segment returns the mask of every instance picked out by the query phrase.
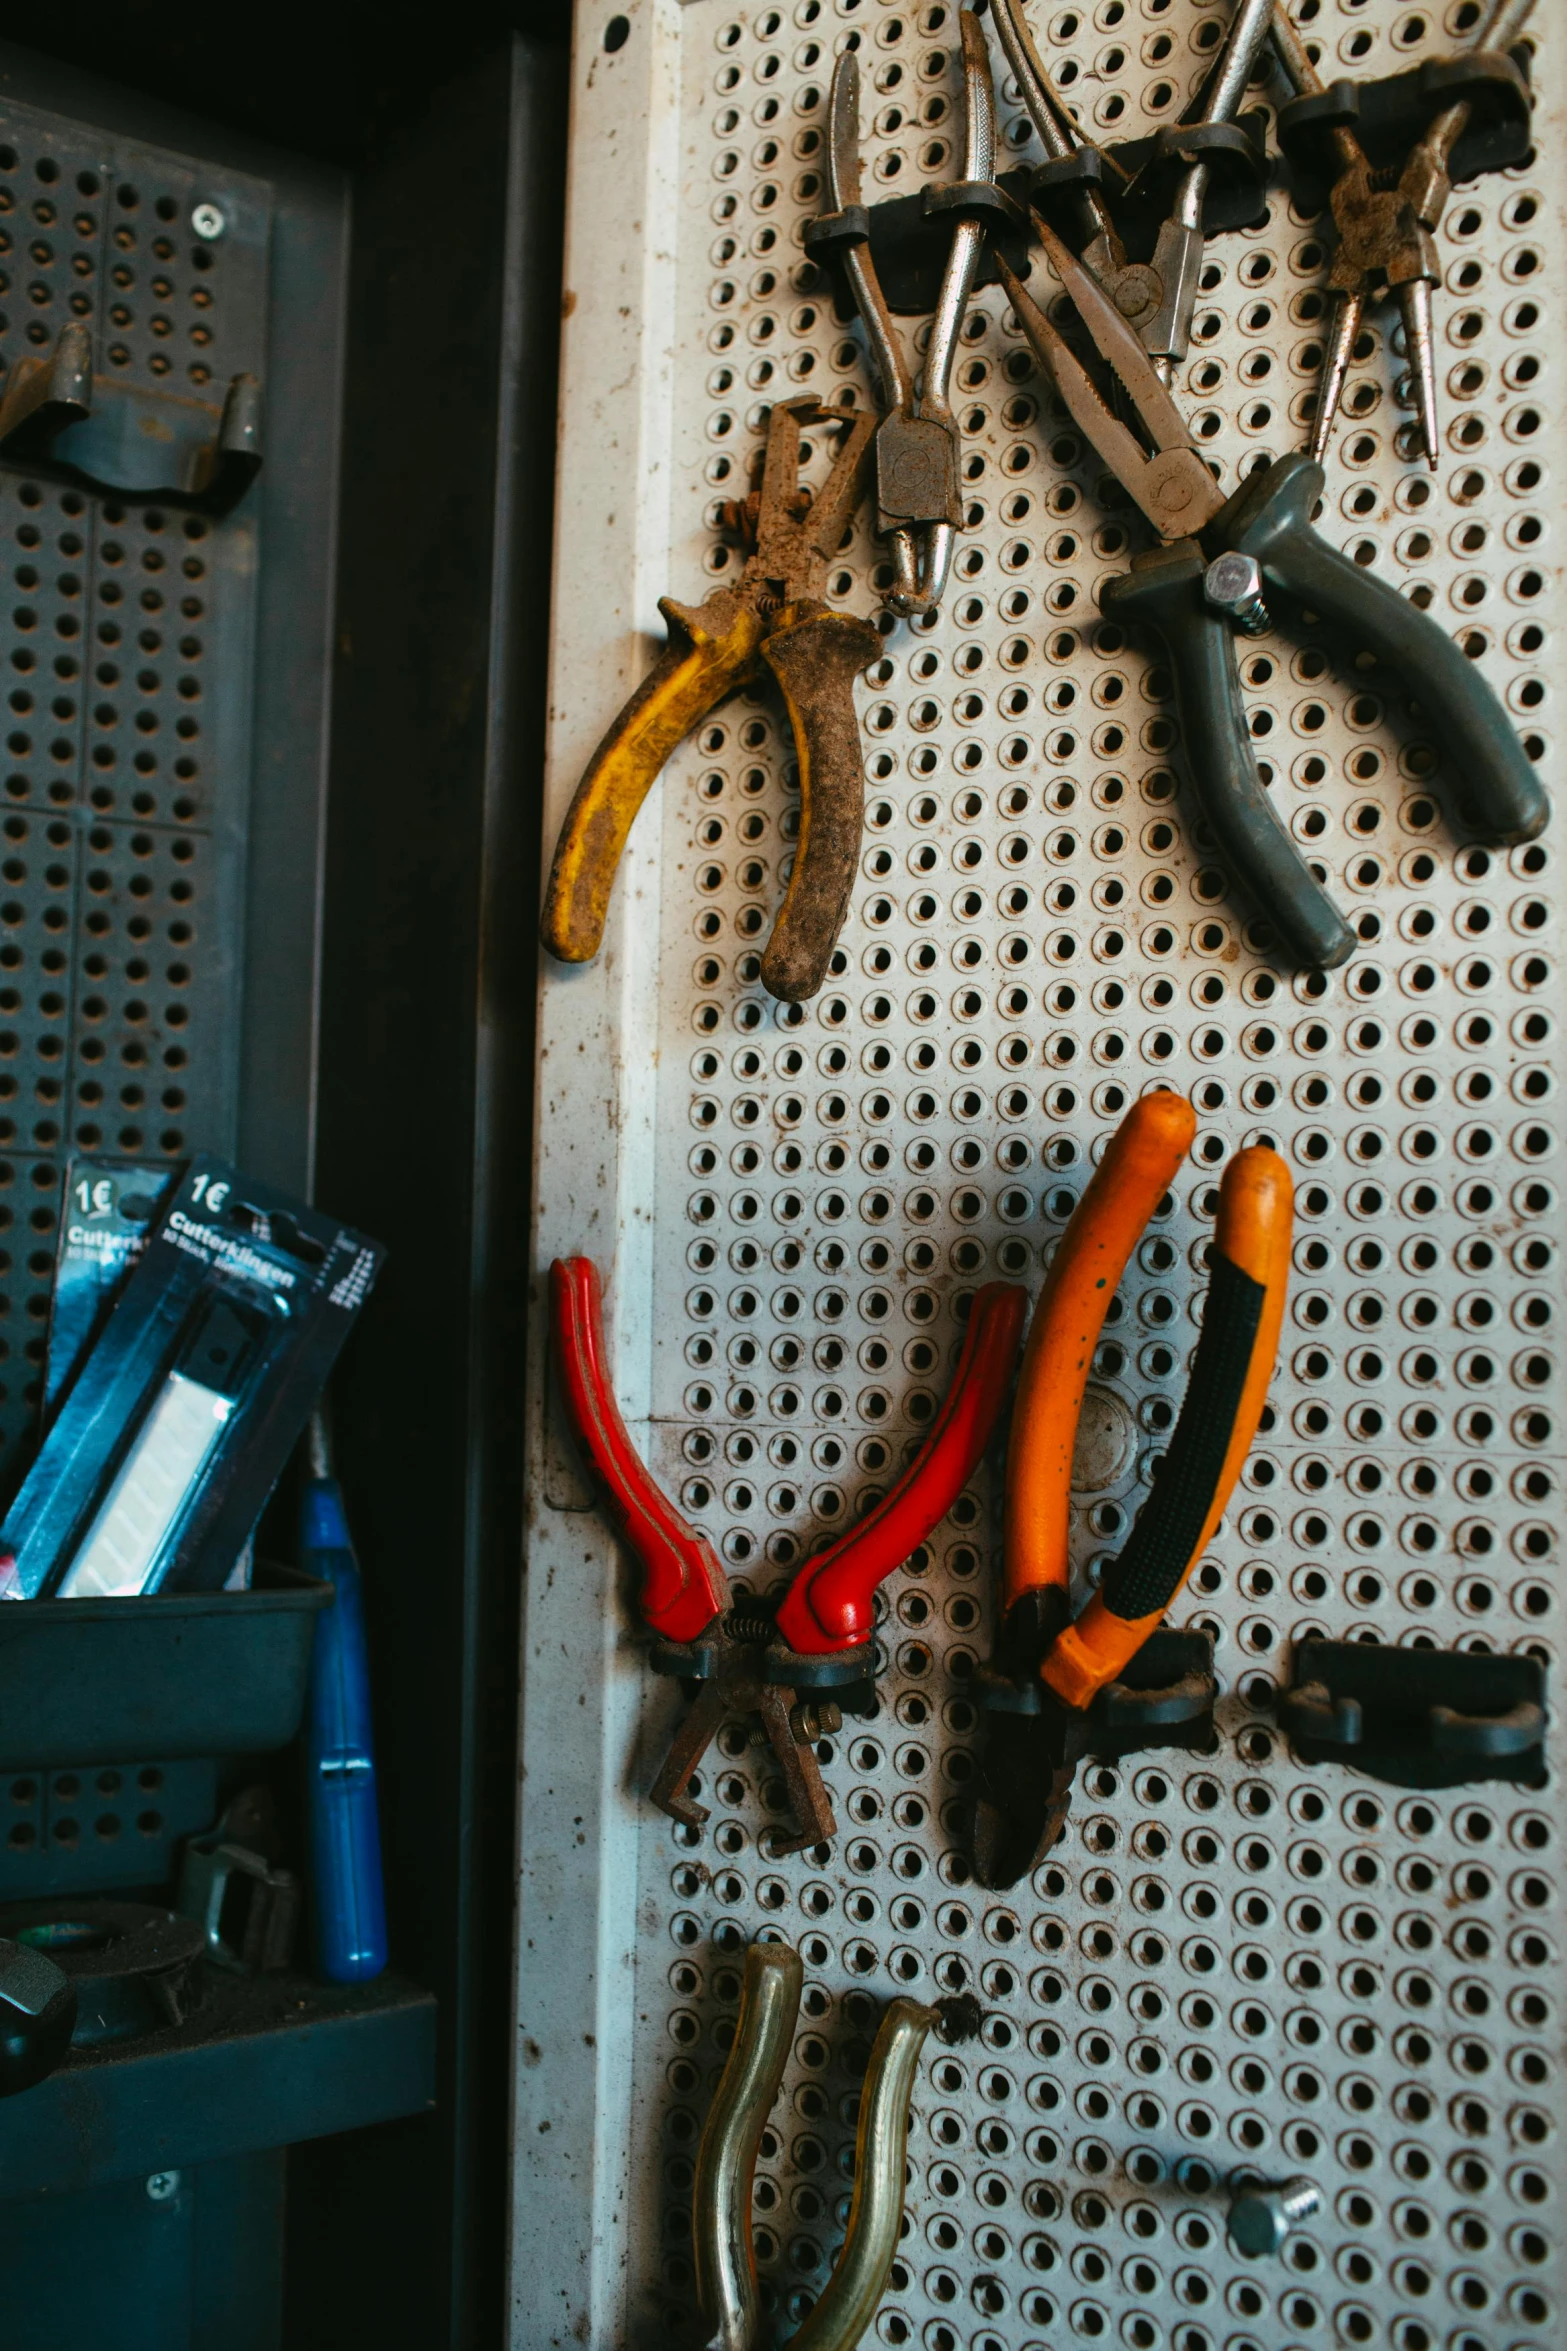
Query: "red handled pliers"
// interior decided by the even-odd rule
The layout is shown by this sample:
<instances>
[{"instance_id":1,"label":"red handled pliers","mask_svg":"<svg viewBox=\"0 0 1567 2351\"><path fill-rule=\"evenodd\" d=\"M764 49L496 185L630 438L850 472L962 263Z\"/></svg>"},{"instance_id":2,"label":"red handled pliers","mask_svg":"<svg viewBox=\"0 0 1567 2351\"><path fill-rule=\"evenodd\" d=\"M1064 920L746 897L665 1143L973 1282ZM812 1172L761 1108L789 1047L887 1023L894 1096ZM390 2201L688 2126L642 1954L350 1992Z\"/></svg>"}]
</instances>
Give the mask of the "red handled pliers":
<instances>
[{"instance_id":1,"label":"red handled pliers","mask_svg":"<svg viewBox=\"0 0 1567 2351\"><path fill-rule=\"evenodd\" d=\"M952 1506L991 1438L1015 1364L1027 1308L1027 1293L1016 1284L990 1283L975 1295L959 1362L941 1410L909 1469L882 1502L848 1532L802 1565L775 1610L758 1600L732 1607L727 1578L711 1543L685 1520L653 1480L631 1443L608 1380L599 1276L591 1259L556 1260L551 1271L552 1336L562 1396L577 1442L601 1489L605 1509L641 1566L640 1613L656 1638L650 1660L655 1670L685 1680L696 1693L650 1791L655 1804L693 1828L708 1816L687 1790L698 1764L726 1715L757 1714L782 1770L796 1822L796 1833L772 1838L779 1854L831 1840L837 1829L813 1743L841 1723L838 1699L874 1677L873 1598L876 1587L915 1550Z\"/></svg>"}]
</instances>

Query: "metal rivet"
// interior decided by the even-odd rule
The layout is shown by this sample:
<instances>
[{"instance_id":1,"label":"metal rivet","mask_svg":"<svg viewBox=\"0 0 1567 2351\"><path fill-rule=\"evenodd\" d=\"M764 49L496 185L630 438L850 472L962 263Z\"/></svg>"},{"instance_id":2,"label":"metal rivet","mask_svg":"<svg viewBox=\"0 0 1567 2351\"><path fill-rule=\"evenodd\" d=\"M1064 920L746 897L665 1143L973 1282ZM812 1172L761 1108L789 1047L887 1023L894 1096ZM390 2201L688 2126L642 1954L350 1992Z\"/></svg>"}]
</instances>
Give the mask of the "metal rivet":
<instances>
[{"instance_id":1,"label":"metal rivet","mask_svg":"<svg viewBox=\"0 0 1567 2351\"><path fill-rule=\"evenodd\" d=\"M191 213L191 227L196 236L207 241L217 241L223 234L226 227L226 217L219 207L209 202L196 204Z\"/></svg>"}]
</instances>

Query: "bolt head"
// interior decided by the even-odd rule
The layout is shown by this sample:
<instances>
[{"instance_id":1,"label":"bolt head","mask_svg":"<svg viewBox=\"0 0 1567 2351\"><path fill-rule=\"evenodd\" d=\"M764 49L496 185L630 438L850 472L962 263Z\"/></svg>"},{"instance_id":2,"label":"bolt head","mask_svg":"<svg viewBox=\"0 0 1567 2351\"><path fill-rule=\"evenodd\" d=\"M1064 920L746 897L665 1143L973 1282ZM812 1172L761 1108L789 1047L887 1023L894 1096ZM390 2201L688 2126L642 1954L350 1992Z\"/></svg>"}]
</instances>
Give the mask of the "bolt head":
<instances>
[{"instance_id":1,"label":"bolt head","mask_svg":"<svg viewBox=\"0 0 1567 2351\"><path fill-rule=\"evenodd\" d=\"M190 225L195 235L205 241L214 242L221 238L227 225L225 215L218 206L210 202L202 202L193 207L190 218Z\"/></svg>"},{"instance_id":2,"label":"bolt head","mask_svg":"<svg viewBox=\"0 0 1567 2351\"><path fill-rule=\"evenodd\" d=\"M180 2185L180 2173L176 2170L155 2172L146 2179L146 2193L151 2201L160 2202L171 2200L178 2192Z\"/></svg>"},{"instance_id":3,"label":"bolt head","mask_svg":"<svg viewBox=\"0 0 1567 2351\"><path fill-rule=\"evenodd\" d=\"M1217 557L1207 568L1204 578L1204 595L1209 604L1238 618L1262 598L1263 584L1259 565L1253 557L1229 550Z\"/></svg>"},{"instance_id":4,"label":"bolt head","mask_svg":"<svg viewBox=\"0 0 1567 2351\"><path fill-rule=\"evenodd\" d=\"M1233 2203L1228 2218L1229 2237L1236 2250L1248 2258L1262 2258L1276 2255L1290 2230L1277 2191L1255 2189L1242 2193Z\"/></svg>"}]
</instances>

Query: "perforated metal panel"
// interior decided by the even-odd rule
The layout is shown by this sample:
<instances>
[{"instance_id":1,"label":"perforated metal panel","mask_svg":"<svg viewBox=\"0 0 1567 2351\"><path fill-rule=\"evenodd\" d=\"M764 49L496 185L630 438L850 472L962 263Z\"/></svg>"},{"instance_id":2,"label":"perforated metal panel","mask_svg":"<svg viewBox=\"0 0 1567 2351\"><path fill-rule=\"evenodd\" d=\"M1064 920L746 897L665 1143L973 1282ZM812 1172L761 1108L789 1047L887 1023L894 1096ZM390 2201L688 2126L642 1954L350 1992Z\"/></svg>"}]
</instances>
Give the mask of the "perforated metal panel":
<instances>
[{"instance_id":1,"label":"perforated metal panel","mask_svg":"<svg viewBox=\"0 0 1567 2351\"><path fill-rule=\"evenodd\" d=\"M1227 887L1185 785L1168 676L1097 616L1095 591L1142 541L989 289L973 305L960 362L969 523L940 620L890 629L862 693L869 806L860 881L829 984L807 1008L773 1004L756 978L798 821L786 722L766 695L735 699L674 758L638 825L600 965L542 978L538 1258L583 1249L604 1269L619 1389L654 1468L749 1588L765 1590L886 1487L937 1405L973 1286L1000 1273L1037 1287L1052 1243L1127 1103L1156 1084L1189 1091L1202 1116L1195 1151L1121 1288L1095 1365L1103 1443L1074 1509L1074 1565L1085 1589L1135 1514L1190 1362L1218 1170L1241 1143L1271 1140L1295 1169L1300 1219L1287 1336L1262 1437L1175 1619L1212 1630L1222 1686L1215 1753L1085 1769L1066 1836L1031 1882L998 1899L969 1882L963 1822L979 1727L968 1684L988 1644L999 1533L994 1464L886 1593L880 1713L822 1751L842 1830L831 1854L768 1857L781 1791L742 1733L709 1758L707 1833L689 1844L642 1798L678 1703L639 1663L630 1593L546 1408L538 1437L525 1644L514 2342L673 2342L689 2323L691 2158L736 2011L743 1945L775 1931L806 1955L806 2013L758 2175L757 2240L772 2326L785 2340L825 2278L848 2205L855 2086L879 2004L896 1991L977 1990L982 2040L927 2057L915 2103L906 2239L876 2334L932 2351L1022 2351L1081 2339L1176 2351L1371 2343L1402 2351L1541 2351L1562 2332L1557 1805L1549 1788L1409 1796L1337 1767L1297 1767L1275 1725L1290 1643L1308 1634L1556 1652L1560 1478L1557 833L1513 853L1481 847L1407 689L1310 628L1243 648L1250 722L1278 805L1359 930L1360 952L1336 975L1282 977ZM954 15L863 0L744 12L697 0L579 24L548 839L597 736L658 640L652 598L736 573L716 528L780 395L868 396L863 358L799 241L819 198L819 130L834 50L859 39L871 194L951 175ZM1540 10L1538 157L1456 195L1440 233L1441 467L1414 457L1403 362L1380 310L1352 369L1321 527L1460 634L1553 778L1560 412L1554 302L1561 232L1558 24ZM1304 440L1320 355L1324 238L1277 190L1265 229L1213 242L1181 398L1226 487ZM1227 13L1186 0L1036 11L1045 58L1096 131L1128 136L1180 112ZM1476 14L1326 0L1309 24L1335 72L1379 73L1444 51ZM1224 2241L1229 2184L1302 2171L1323 2205L1277 2261L1244 2261ZM873 611L880 553L863 519L831 590L847 610ZM1014 89L1002 90L1005 141L1032 153Z\"/></svg>"},{"instance_id":2,"label":"perforated metal panel","mask_svg":"<svg viewBox=\"0 0 1567 2351\"><path fill-rule=\"evenodd\" d=\"M0 1231L0 1479L35 1430L61 1178L73 1147L137 1159L232 1147L238 1066L244 839L248 812L257 531L253 512L214 518L156 498L122 498L0 453L0 646L7 702L0 812ZM0 392L23 360L49 356L67 323L89 325L98 375L144 394L142 433L171 440L190 400L218 404L233 373L264 375L270 192L264 184L13 103L0 110ZM204 236L191 227L197 205L213 210Z\"/></svg>"}]
</instances>

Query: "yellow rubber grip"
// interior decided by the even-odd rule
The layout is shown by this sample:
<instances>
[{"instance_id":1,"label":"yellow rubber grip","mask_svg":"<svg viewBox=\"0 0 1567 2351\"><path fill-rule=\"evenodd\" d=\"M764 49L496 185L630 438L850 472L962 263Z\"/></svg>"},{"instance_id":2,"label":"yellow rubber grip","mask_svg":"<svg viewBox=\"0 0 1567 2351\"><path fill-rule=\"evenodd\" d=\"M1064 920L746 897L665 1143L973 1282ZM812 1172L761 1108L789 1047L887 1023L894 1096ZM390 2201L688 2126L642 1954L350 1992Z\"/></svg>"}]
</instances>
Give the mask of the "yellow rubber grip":
<instances>
[{"instance_id":1,"label":"yellow rubber grip","mask_svg":"<svg viewBox=\"0 0 1567 2351\"><path fill-rule=\"evenodd\" d=\"M735 589L719 589L694 610L665 597L659 604L669 628L668 644L649 673L628 700L594 754L576 790L560 832L545 895L540 935L547 950L562 962L592 961L600 946L616 872L635 817L666 760L695 725L727 694L756 675L766 626L750 600Z\"/></svg>"}]
</instances>

